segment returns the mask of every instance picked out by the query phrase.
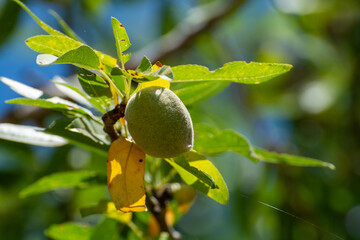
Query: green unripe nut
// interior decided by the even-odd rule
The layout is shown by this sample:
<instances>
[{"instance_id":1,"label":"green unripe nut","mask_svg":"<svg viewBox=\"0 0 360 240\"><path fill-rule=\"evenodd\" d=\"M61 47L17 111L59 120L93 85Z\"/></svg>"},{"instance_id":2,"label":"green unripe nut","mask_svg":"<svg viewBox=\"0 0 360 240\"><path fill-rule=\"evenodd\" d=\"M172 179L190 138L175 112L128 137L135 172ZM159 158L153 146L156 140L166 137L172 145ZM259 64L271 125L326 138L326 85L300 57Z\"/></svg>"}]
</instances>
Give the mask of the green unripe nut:
<instances>
[{"instance_id":1,"label":"green unripe nut","mask_svg":"<svg viewBox=\"0 0 360 240\"><path fill-rule=\"evenodd\" d=\"M177 156L192 149L194 136L192 123L190 115L185 106L172 90L160 87L149 87L141 90L131 97L127 105L125 112L125 118L127 122L128 130L136 144L147 154L156 157L165 158L169 158Z\"/></svg>"}]
</instances>

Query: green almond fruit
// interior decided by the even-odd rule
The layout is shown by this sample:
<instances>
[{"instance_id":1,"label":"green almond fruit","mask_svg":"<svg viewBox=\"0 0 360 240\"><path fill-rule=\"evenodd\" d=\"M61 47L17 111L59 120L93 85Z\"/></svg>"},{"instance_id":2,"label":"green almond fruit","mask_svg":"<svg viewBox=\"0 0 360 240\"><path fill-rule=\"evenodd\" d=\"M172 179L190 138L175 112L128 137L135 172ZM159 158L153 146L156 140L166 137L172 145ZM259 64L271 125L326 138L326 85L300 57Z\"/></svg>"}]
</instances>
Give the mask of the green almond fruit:
<instances>
[{"instance_id":1,"label":"green almond fruit","mask_svg":"<svg viewBox=\"0 0 360 240\"><path fill-rule=\"evenodd\" d=\"M175 157L192 149L194 136L192 121L190 115L185 106L177 96L170 89L159 87L149 87L141 90L131 97L126 107L125 114L128 130L136 144L147 154L154 157L165 158Z\"/></svg>"}]
</instances>

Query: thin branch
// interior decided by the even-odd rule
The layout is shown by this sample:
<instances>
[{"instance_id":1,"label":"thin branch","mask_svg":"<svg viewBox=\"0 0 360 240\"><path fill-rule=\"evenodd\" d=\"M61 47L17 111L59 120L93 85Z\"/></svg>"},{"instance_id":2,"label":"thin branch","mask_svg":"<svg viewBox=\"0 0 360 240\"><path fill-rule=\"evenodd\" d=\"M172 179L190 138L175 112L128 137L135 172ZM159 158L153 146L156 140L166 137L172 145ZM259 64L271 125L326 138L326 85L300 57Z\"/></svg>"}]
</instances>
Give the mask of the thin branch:
<instances>
[{"instance_id":1,"label":"thin branch","mask_svg":"<svg viewBox=\"0 0 360 240\"><path fill-rule=\"evenodd\" d=\"M104 123L104 130L109 136L112 142L116 140L119 136L119 135L114 127L114 125L119 119L124 117L126 105L121 103L122 104L119 104L112 110L108 112L103 115L102 119Z\"/></svg>"},{"instance_id":2,"label":"thin branch","mask_svg":"<svg viewBox=\"0 0 360 240\"><path fill-rule=\"evenodd\" d=\"M154 62L160 60L167 58L182 49L194 40L198 36L202 33L207 31L212 28L222 20L225 18L230 16L238 10L246 1L244 0L233 0L225 2L220 1L202 6L192 9L191 13L184 21L180 23L170 32L162 36L154 42L133 54L130 60L127 64L128 68L135 68L142 58L145 55Z\"/></svg>"},{"instance_id":3,"label":"thin branch","mask_svg":"<svg viewBox=\"0 0 360 240\"><path fill-rule=\"evenodd\" d=\"M169 186L166 185L165 187L157 191L153 191L153 195L146 198L146 203L147 207L149 210L153 215L158 223L161 232L167 232L172 239L176 240L180 240L181 238L181 234L174 229L166 220L166 211L168 203L168 202L172 197L173 195L171 190Z\"/></svg>"}]
</instances>

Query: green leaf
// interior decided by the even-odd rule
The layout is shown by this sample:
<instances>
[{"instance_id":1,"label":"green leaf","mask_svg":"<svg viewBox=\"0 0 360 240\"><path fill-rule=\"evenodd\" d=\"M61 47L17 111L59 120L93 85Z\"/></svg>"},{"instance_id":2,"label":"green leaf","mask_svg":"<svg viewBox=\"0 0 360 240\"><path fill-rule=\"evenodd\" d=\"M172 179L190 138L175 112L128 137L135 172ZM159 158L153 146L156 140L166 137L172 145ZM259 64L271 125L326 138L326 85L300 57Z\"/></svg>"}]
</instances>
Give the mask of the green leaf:
<instances>
[{"instance_id":1,"label":"green leaf","mask_svg":"<svg viewBox=\"0 0 360 240\"><path fill-rule=\"evenodd\" d=\"M288 64L264 63L260 63L252 62L248 63L240 61L237 62L231 62L227 63L222 67L213 71L209 71L209 69L203 66L197 65L183 65L172 67L172 70L174 74L174 78L173 82L185 82L190 81L194 82L201 81L230 81L239 83L250 84L258 84L264 82L289 71L293 67Z\"/></svg>"},{"instance_id":2,"label":"green leaf","mask_svg":"<svg viewBox=\"0 0 360 240\"><path fill-rule=\"evenodd\" d=\"M110 68L108 69L110 69L117 66L117 60L111 56L104 54L103 53L96 50L94 50L95 52L99 57L101 62L107 66ZM105 68L105 71L107 71L107 68ZM129 57L130 59L130 56Z\"/></svg>"},{"instance_id":3,"label":"green leaf","mask_svg":"<svg viewBox=\"0 0 360 240\"><path fill-rule=\"evenodd\" d=\"M57 36L39 35L32 37L28 38L25 42L29 47L35 51L46 54L50 54L59 57L69 51L80 47L81 46L86 46L84 44L66 36ZM102 63L108 66L112 67L116 67L117 63L116 59L110 56L95 50L93 50L97 55Z\"/></svg>"},{"instance_id":4,"label":"green leaf","mask_svg":"<svg viewBox=\"0 0 360 240\"><path fill-rule=\"evenodd\" d=\"M38 24L42 29L51 35L60 36L65 36L64 34L54 29L45 23L41 20L33 13L31 11L25 4L18 0L12 0L14 1L24 9Z\"/></svg>"},{"instance_id":5,"label":"green leaf","mask_svg":"<svg viewBox=\"0 0 360 240\"><path fill-rule=\"evenodd\" d=\"M98 70L99 68L100 63L99 58L97 55L90 47L84 45L77 48L69 51L58 57L48 54L42 54L38 55L37 59L37 63L41 66L45 66L53 64L72 64L78 67L93 70Z\"/></svg>"},{"instance_id":6,"label":"green leaf","mask_svg":"<svg viewBox=\"0 0 360 240\"><path fill-rule=\"evenodd\" d=\"M178 96L185 105L191 105L204 100L219 93L220 92L230 84L230 82L225 81L221 82L213 81L207 81L205 82L191 82L177 83L171 84L171 88L174 93Z\"/></svg>"},{"instance_id":7,"label":"green leaf","mask_svg":"<svg viewBox=\"0 0 360 240\"><path fill-rule=\"evenodd\" d=\"M27 98L33 99L37 99L44 96L44 95L43 91L37 89L26 85L22 83L4 77L0 77L0 81L7 85L8 86L15 92Z\"/></svg>"},{"instance_id":8,"label":"green leaf","mask_svg":"<svg viewBox=\"0 0 360 240\"><path fill-rule=\"evenodd\" d=\"M124 77L126 82L126 78L122 70L121 69L116 67L111 70L111 76L115 84L120 91L124 94L125 86L124 79Z\"/></svg>"},{"instance_id":9,"label":"green leaf","mask_svg":"<svg viewBox=\"0 0 360 240\"><path fill-rule=\"evenodd\" d=\"M96 226L91 237L91 240L100 240L98 239L105 240L118 240L119 238L119 226L118 222L114 220L109 218L105 218L100 224Z\"/></svg>"},{"instance_id":10,"label":"green leaf","mask_svg":"<svg viewBox=\"0 0 360 240\"><path fill-rule=\"evenodd\" d=\"M152 81L156 80L160 78L165 80L170 81L173 79L173 74L171 68L168 66L162 66L161 68L155 71L148 74L146 74L132 70L128 70L124 71L124 74L133 79L133 81L141 83L146 82Z\"/></svg>"},{"instance_id":11,"label":"green leaf","mask_svg":"<svg viewBox=\"0 0 360 240\"><path fill-rule=\"evenodd\" d=\"M121 63L124 64L129 60L130 56L131 55L125 55L124 53L131 45L129 38L124 27L116 18L112 17L111 20L116 43L117 53Z\"/></svg>"},{"instance_id":12,"label":"green leaf","mask_svg":"<svg viewBox=\"0 0 360 240\"><path fill-rule=\"evenodd\" d=\"M93 141L98 143L102 145L110 145L110 141L108 140L107 136L103 130L103 125L96 122L87 118L78 118L74 120L73 120L71 124L65 128L73 132L79 133L92 139Z\"/></svg>"},{"instance_id":13,"label":"green leaf","mask_svg":"<svg viewBox=\"0 0 360 240\"><path fill-rule=\"evenodd\" d=\"M93 171L71 171L69 172L62 172L56 173L43 177L27 187L20 192L19 195L22 199L23 198L61 188L76 188L74 187L82 188L87 187L95 183L99 183L99 180L102 184L101 177L97 172Z\"/></svg>"},{"instance_id":14,"label":"green leaf","mask_svg":"<svg viewBox=\"0 0 360 240\"><path fill-rule=\"evenodd\" d=\"M0 123L0 138L6 140L18 142L28 144L46 147L56 147L64 145L68 143L67 140L61 137L46 133L42 132L45 130L43 128L6 123Z\"/></svg>"},{"instance_id":15,"label":"green leaf","mask_svg":"<svg viewBox=\"0 0 360 240\"><path fill-rule=\"evenodd\" d=\"M332 170L335 170L336 168L333 164L310 158L303 157L286 154L280 154L275 152L271 152L261 149L255 149L255 151L260 161L271 163L280 164L286 164L295 166L306 167L326 167Z\"/></svg>"},{"instance_id":16,"label":"green leaf","mask_svg":"<svg viewBox=\"0 0 360 240\"><path fill-rule=\"evenodd\" d=\"M204 183L212 189L217 188L219 188L218 187L215 182L211 175L208 174L200 169L197 168L190 165L186 158L182 155L180 155L180 156L174 159L167 159L167 163L168 162L175 168L180 167L188 172Z\"/></svg>"},{"instance_id":17,"label":"green leaf","mask_svg":"<svg viewBox=\"0 0 360 240\"><path fill-rule=\"evenodd\" d=\"M52 36L37 36L27 39L26 42L29 47L37 52L59 56L70 50L74 49L84 44L78 41L77 41L54 29L42 21L34 14L27 8L25 4L18 0L13 0L18 4L31 15L31 16L38 24L41 28ZM97 51L95 51L98 56L103 63L111 67L116 67L117 63L116 59L112 57Z\"/></svg>"},{"instance_id":18,"label":"green leaf","mask_svg":"<svg viewBox=\"0 0 360 240\"><path fill-rule=\"evenodd\" d=\"M71 38L80 42L84 42L81 39L70 27L55 11L51 10L50 9L50 14L54 16L66 34Z\"/></svg>"},{"instance_id":19,"label":"green leaf","mask_svg":"<svg viewBox=\"0 0 360 240\"><path fill-rule=\"evenodd\" d=\"M190 166L202 171L203 172L212 177L212 178L216 184L217 188L212 188L201 180L190 171L177 163L177 160L166 159L166 161L174 167L181 177L185 182L185 183L206 194L211 198L222 204L226 205L228 201L229 195L227 187L221 175L215 166L207 159L203 156L193 150L189 152L184 154L183 154L178 158L182 158L186 160Z\"/></svg>"},{"instance_id":20,"label":"green leaf","mask_svg":"<svg viewBox=\"0 0 360 240\"><path fill-rule=\"evenodd\" d=\"M136 71L140 72L144 74L150 74L152 69L152 65L149 59L148 59L145 55L136 69Z\"/></svg>"},{"instance_id":21,"label":"green leaf","mask_svg":"<svg viewBox=\"0 0 360 240\"><path fill-rule=\"evenodd\" d=\"M28 38L25 42L29 47L35 51L46 54L50 54L58 57L69 51L77 48L83 45L83 44L77 41L66 36L57 36L41 35L40 35Z\"/></svg>"},{"instance_id":22,"label":"green leaf","mask_svg":"<svg viewBox=\"0 0 360 240\"><path fill-rule=\"evenodd\" d=\"M52 225L45 231L45 235L50 238L56 240L90 240L94 230L92 227L81 225L71 222L66 222L68 223L64 223L56 225Z\"/></svg>"},{"instance_id":23,"label":"green leaf","mask_svg":"<svg viewBox=\"0 0 360 240\"><path fill-rule=\"evenodd\" d=\"M81 208L80 211L81 216L84 217L96 214L102 214L106 215L106 217L113 219L120 223L127 224L131 221L132 213L125 213L117 210L115 206L114 202L106 199L103 199L99 201L97 205L88 207Z\"/></svg>"},{"instance_id":24,"label":"green leaf","mask_svg":"<svg viewBox=\"0 0 360 240\"><path fill-rule=\"evenodd\" d=\"M82 117L80 116L90 117L97 120L93 114L87 109L67 100L57 97L51 97L53 98L43 99L30 99L22 98L14 99L6 101L7 103L14 104L30 105L54 110L59 111L66 115L67 116L74 118L75 117Z\"/></svg>"},{"instance_id":25,"label":"green leaf","mask_svg":"<svg viewBox=\"0 0 360 240\"><path fill-rule=\"evenodd\" d=\"M84 69L78 69L78 78L81 85L84 91L91 97L92 101L96 102L104 108L109 109L111 105L112 101L112 95L110 91L110 89L106 82L100 77L93 73Z\"/></svg>"},{"instance_id":26,"label":"green leaf","mask_svg":"<svg viewBox=\"0 0 360 240\"><path fill-rule=\"evenodd\" d=\"M84 69L79 69L78 72L78 77L81 85L83 89L89 96L94 97L105 96L110 97L112 96L109 87L105 81L100 77L94 73L91 72Z\"/></svg>"},{"instance_id":27,"label":"green leaf","mask_svg":"<svg viewBox=\"0 0 360 240\"><path fill-rule=\"evenodd\" d=\"M84 134L84 129L71 128L72 122L68 119L58 119L51 124L44 132L48 133L63 137L69 141L69 143L73 144L96 153L102 156L107 157L109 146L105 145L101 141L97 141L95 137L90 137L86 134Z\"/></svg>"},{"instance_id":28,"label":"green leaf","mask_svg":"<svg viewBox=\"0 0 360 240\"><path fill-rule=\"evenodd\" d=\"M212 127L205 125L201 125L199 124L194 127L195 134L194 149L203 154L208 155L215 155L223 153L229 151L239 154L257 163L258 159L256 154L247 139L243 136L231 130L226 130L220 131Z\"/></svg>"}]
</instances>

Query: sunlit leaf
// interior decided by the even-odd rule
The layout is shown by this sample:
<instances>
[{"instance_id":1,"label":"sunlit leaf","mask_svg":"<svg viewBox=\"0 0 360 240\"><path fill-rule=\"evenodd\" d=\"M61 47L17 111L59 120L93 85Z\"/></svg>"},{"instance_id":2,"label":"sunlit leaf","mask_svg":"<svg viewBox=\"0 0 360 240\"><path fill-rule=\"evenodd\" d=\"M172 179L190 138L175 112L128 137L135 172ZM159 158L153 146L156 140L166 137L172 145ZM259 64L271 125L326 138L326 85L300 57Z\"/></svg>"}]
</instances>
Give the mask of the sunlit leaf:
<instances>
[{"instance_id":1,"label":"sunlit leaf","mask_svg":"<svg viewBox=\"0 0 360 240\"><path fill-rule=\"evenodd\" d=\"M169 81L171 81L173 77L173 74L170 67L168 66L162 66L161 68L147 75L140 72L138 72L131 70L127 70L127 71L131 78L132 76L133 81L141 83L147 83L145 82L155 81L159 79Z\"/></svg>"},{"instance_id":2,"label":"sunlit leaf","mask_svg":"<svg viewBox=\"0 0 360 240\"><path fill-rule=\"evenodd\" d=\"M125 92L125 85L126 77L121 69L116 67L117 68L113 68L111 72L111 76L115 84L119 90L123 93Z\"/></svg>"},{"instance_id":3,"label":"sunlit leaf","mask_svg":"<svg viewBox=\"0 0 360 240\"><path fill-rule=\"evenodd\" d=\"M0 123L0 139L1 139L34 145L46 147L56 147L64 145L68 143L68 141L62 137L46 133L45 133L43 128L13 124L7 123Z\"/></svg>"},{"instance_id":4,"label":"sunlit leaf","mask_svg":"<svg viewBox=\"0 0 360 240\"><path fill-rule=\"evenodd\" d=\"M166 159L167 162L171 164L174 168L179 167L180 167L197 178L199 180L211 188L218 188L215 181L214 180L211 175L210 175L204 171L202 171L202 170L190 165L191 164L187 161L186 154L185 154L173 159Z\"/></svg>"},{"instance_id":5,"label":"sunlit leaf","mask_svg":"<svg viewBox=\"0 0 360 240\"><path fill-rule=\"evenodd\" d=\"M83 129L70 128L72 121L68 119L56 119L44 132L60 136L66 139L71 144L76 145L82 148L89 150L102 156L107 156L107 153L109 146L104 144L100 141L93 137L89 137L88 134L85 134Z\"/></svg>"},{"instance_id":6,"label":"sunlit leaf","mask_svg":"<svg viewBox=\"0 0 360 240\"><path fill-rule=\"evenodd\" d=\"M139 90L143 89L144 88L155 86L159 87L163 87L169 89L170 87L170 81L162 79L163 78L156 78L156 80L145 82L140 83L140 87ZM152 66L152 70L150 71L154 72L158 70L162 67L162 64L159 62L158 62Z\"/></svg>"},{"instance_id":7,"label":"sunlit leaf","mask_svg":"<svg viewBox=\"0 0 360 240\"><path fill-rule=\"evenodd\" d=\"M54 110L59 111L70 117L79 117L83 116L88 117L95 119L94 115L87 109L67 100L57 97L51 97L53 98L41 99L32 99L22 98L14 99L6 101L7 103L14 104L28 105L40 107Z\"/></svg>"},{"instance_id":8,"label":"sunlit leaf","mask_svg":"<svg viewBox=\"0 0 360 240\"><path fill-rule=\"evenodd\" d=\"M137 212L146 210L145 201L144 176L145 164L145 153L143 152L132 142L123 137L121 137L112 143L109 152L107 166L107 172L108 186L111 198L114 202L117 209L124 212Z\"/></svg>"},{"instance_id":9,"label":"sunlit leaf","mask_svg":"<svg viewBox=\"0 0 360 240\"><path fill-rule=\"evenodd\" d=\"M185 105L189 105L197 103L217 94L227 87L230 83L231 82L224 81L220 82L216 81L208 81L204 82L189 82L177 83L171 84L171 89L181 100Z\"/></svg>"},{"instance_id":10,"label":"sunlit leaf","mask_svg":"<svg viewBox=\"0 0 360 240\"><path fill-rule=\"evenodd\" d=\"M235 132L231 130L218 130L212 127L205 125L201 125L199 124L194 127L195 134L194 149L203 154L208 155L215 155L223 153L229 151L239 154L257 163L258 159L252 147L246 138L240 134Z\"/></svg>"},{"instance_id":11,"label":"sunlit leaf","mask_svg":"<svg viewBox=\"0 0 360 240\"><path fill-rule=\"evenodd\" d=\"M33 99L37 99L43 96L45 96L44 95L43 91L40 90L29 86L11 79L3 77L0 77L0 81L7 85L8 86L15 92L27 98Z\"/></svg>"},{"instance_id":12,"label":"sunlit leaf","mask_svg":"<svg viewBox=\"0 0 360 240\"><path fill-rule=\"evenodd\" d=\"M136 71L146 74L147 74L151 73L152 69L152 65L149 59L148 59L145 55L136 69Z\"/></svg>"},{"instance_id":13,"label":"sunlit leaf","mask_svg":"<svg viewBox=\"0 0 360 240\"><path fill-rule=\"evenodd\" d=\"M110 145L110 141L107 139L107 135L105 134L104 133L103 129L103 125L96 122L87 118L78 118L74 120L65 128L73 132L79 133L83 135L88 137L94 141L102 145L107 144L105 145Z\"/></svg>"},{"instance_id":14,"label":"sunlit leaf","mask_svg":"<svg viewBox=\"0 0 360 240\"><path fill-rule=\"evenodd\" d=\"M50 54L58 57L69 51L77 48L83 45L83 44L77 41L66 36L61 36L41 35L40 35L28 38L25 42L30 48L37 52L38 52L46 54Z\"/></svg>"},{"instance_id":15,"label":"sunlit leaf","mask_svg":"<svg viewBox=\"0 0 360 240\"><path fill-rule=\"evenodd\" d=\"M147 75L146 74L129 69L129 70L122 71L124 72L122 73L128 78L132 78L133 81L139 82L143 82L155 80L156 78L155 76Z\"/></svg>"},{"instance_id":16,"label":"sunlit leaf","mask_svg":"<svg viewBox=\"0 0 360 240\"><path fill-rule=\"evenodd\" d=\"M29 186L22 190L18 195L23 198L61 188L73 188L77 187L84 188L96 183L102 183L101 176L97 172L93 171L72 171L68 172L61 172L48 175L38 180Z\"/></svg>"},{"instance_id":17,"label":"sunlit leaf","mask_svg":"<svg viewBox=\"0 0 360 240\"><path fill-rule=\"evenodd\" d=\"M130 56L131 55L125 55L124 53L131 45L129 38L124 27L116 18L112 17L111 20L116 43L117 53L121 63L124 64L129 60Z\"/></svg>"},{"instance_id":18,"label":"sunlit leaf","mask_svg":"<svg viewBox=\"0 0 360 240\"><path fill-rule=\"evenodd\" d=\"M29 47L38 52L55 55L55 56L59 56L70 50L74 49L84 44L80 43L82 42L77 41L54 29L42 21L34 14L27 8L25 4L18 0L13 0L16 2L25 10L29 13L32 18L38 23L41 28L52 36L37 36L30 38L26 41ZM117 64L116 59L112 57L97 51L95 51L98 56L103 63L114 68Z\"/></svg>"},{"instance_id":19,"label":"sunlit leaf","mask_svg":"<svg viewBox=\"0 0 360 240\"><path fill-rule=\"evenodd\" d=\"M41 66L45 66L53 64L72 64L78 67L92 70L91 69L95 70L99 69L99 65L100 63L99 58L95 52L89 47L84 45L69 51L65 53L59 57L54 56L50 54L42 54L38 55L36 62Z\"/></svg>"},{"instance_id":20,"label":"sunlit leaf","mask_svg":"<svg viewBox=\"0 0 360 240\"><path fill-rule=\"evenodd\" d=\"M193 150L187 153L182 154L181 158L183 158L188 162L190 166L198 169L206 173L211 176L216 184L217 188L212 188L186 169L176 163L176 161L171 161L167 160L176 170L184 181L185 183L206 194L211 198L222 204L227 204L229 196L228 190L224 180L219 172L215 166L207 159L203 156Z\"/></svg>"},{"instance_id":21,"label":"sunlit leaf","mask_svg":"<svg viewBox=\"0 0 360 240\"><path fill-rule=\"evenodd\" d=\"M174 78L173 82L186 82L190 81L194 82L201 81L230 81L239 83L250 84L258 84L269 80L275 77L285 73L289 71L293 67L288 64L264 63L260 63L252 62L248 63L240 61L237 62L231 62L224 64L224 66L214 71L209 71L209 69L203 66L197 65L183 65L172 67Z\"/></svg>"},{"instance_id":22,"label":"sunlit leaf","mask_svg":"<svg viewBox=\"0 0 360 240\"><path fill-rule=\"evenodd\" d=\"M66 36L39 35L32 37L28 38L25 42L30 48L37 52L45 54L50 54L59 57L69 51L80 47L81 46L86 46L86 45L71 38ZM102 53L98 51L94 50L94 51L99 58L102 63L111 67L117 66L116 59L108 55Z\"/></svg>"},{"instance_id":23,"label":"sunlit leaf","mask_svg":"<svg viewBox=\"0 0 360 240\"><path fill-rule=\"evenodd\" d=\"M81 85L83 89L91 98L91 100L96 102L104 108L105 108L109 109L111 105L112 99L112 95L110 91L110 89L106 82L100 77L94 73L91 72L84 69L78 69L78 78Z\"/></svg>"},{"instance_id":24,"label":"sunlit leaf","mask_svg":"<svg viewBox=\"0 0 360 240\"><path fill-rule=\"evenodd\" d=\"M286 154L282 154L274 152L270 152L262 149L255 149L255 151L260 160L260 161L278 164L286 164L295 166L308 167L326 167L332 169L330 170L335 170L335 166L333 164L315 159L297 156Z\"/></svg>"},{"instance_id":25,"label":"sunlit leaf","mask_svg":"<svg viewBox=\"0 0 360 240\"><path fill-rule=\"evenodd\" d=\"M45 23L41 20L33 13L32 12L25 4L18 0L12 0L14 1L24 9L38 24L42 29L51 35L60 36L65 36L64 34L54 29L47 24Z\"/></svg>"},{"instance_id":26,"label":"sunlit leaf","mask_svg":"<svg viewBox=\"0 0 360 240\"><path fill-rule=\"evenodd\" d=\"M90 240L94 230L93 228L85 225L80 225L75 223L69 222L65 223L64 223L56 225L52 225L45 231L45 235L52 239L57 240Z\"/></svg>"}]
</instances>

